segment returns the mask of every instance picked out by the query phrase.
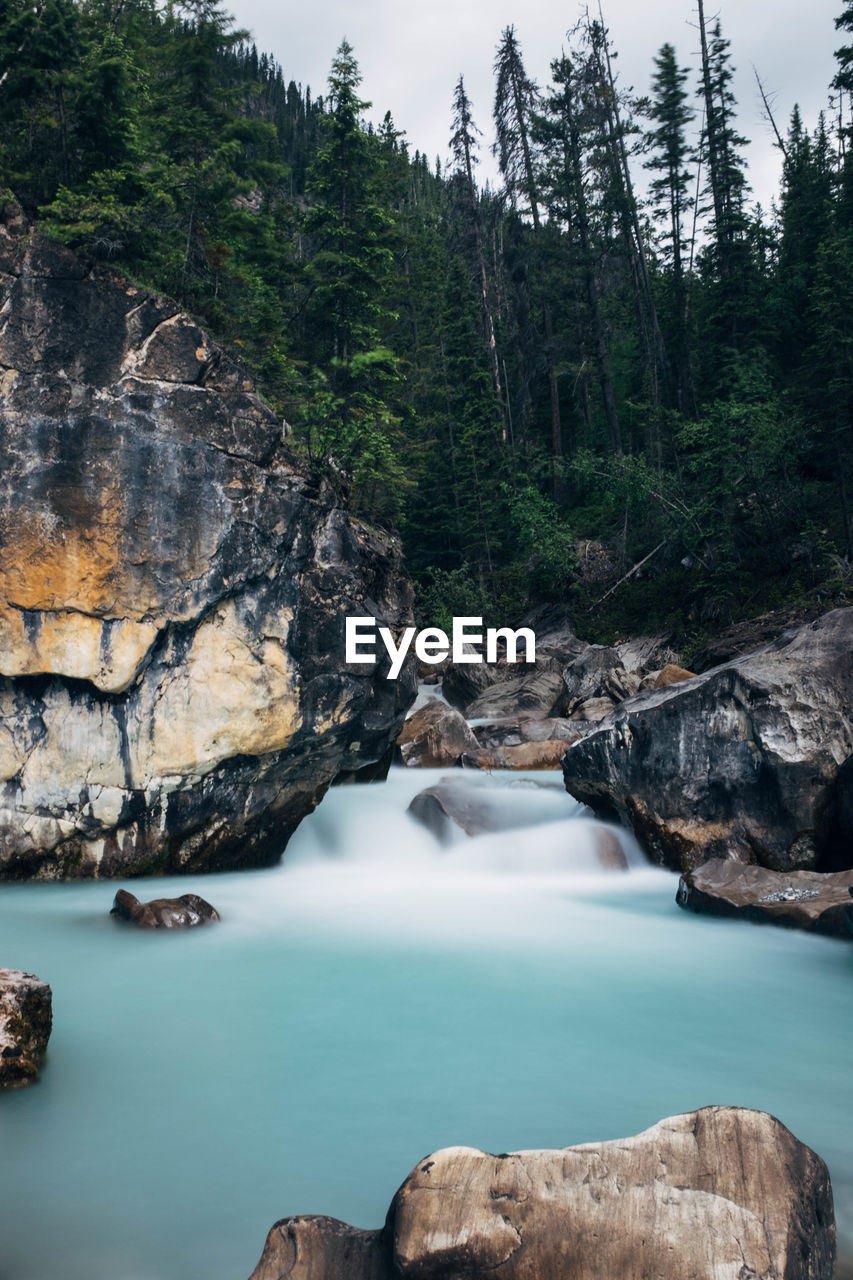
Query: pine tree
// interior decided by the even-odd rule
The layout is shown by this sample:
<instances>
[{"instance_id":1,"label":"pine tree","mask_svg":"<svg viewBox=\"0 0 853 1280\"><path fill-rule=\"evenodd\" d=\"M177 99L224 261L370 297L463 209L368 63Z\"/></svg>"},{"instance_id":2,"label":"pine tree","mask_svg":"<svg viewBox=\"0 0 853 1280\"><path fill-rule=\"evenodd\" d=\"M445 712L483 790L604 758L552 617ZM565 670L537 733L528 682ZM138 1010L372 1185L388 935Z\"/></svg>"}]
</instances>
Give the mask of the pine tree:
<instances>
[{"instance_id":1,"label":"pine tree","mask_svg":"<svg viewBox=\"0 0 853 1280\"><path fill-rule=\"evenodd\" d=\"M696 407L688 333L688 299L685 275L685 218L692 208L691 174L687 167L693 158L686 131L693 118L686 87L688 72L678 66L675 50L671 44L664 44L656 58L649 115L655 126L646 134L646 145L652 153L644 167L659 175L651 180L650 193L656 218L662 225L661 240L664 260L671 274L671 310L675 334L676 396L677 408L683 413L694 413Z\"/></svg>"}]
</instances>

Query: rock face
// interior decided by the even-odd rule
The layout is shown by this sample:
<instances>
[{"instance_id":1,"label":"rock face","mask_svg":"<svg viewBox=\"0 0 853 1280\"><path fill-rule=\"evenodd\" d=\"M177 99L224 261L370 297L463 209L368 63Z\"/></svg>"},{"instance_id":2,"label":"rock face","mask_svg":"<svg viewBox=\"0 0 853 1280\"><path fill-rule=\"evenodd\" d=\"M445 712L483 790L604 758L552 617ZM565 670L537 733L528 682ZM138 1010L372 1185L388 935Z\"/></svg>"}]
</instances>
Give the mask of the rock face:
<instances>
[{"instance_id":1,"label":"rock face","mask_svg":"<svg viewBox=\"0 0 853 1280\"><path fill-rule=\"evenodd\" d=\"M18 970L0 969L0 1088L24 1085L34 1081L46 1049L52 1026L52 995L50 986L33 975Z\"/></svg>"},{"instance_id":2,"label":"rock face","mask_svg":"<svg viewBox=\"0 0 853 1280\"><path fill-rule=\"evenodd\" d=\"M451 1280L650 1280L831 1280L835 1259L835 1232L831 1189L825 1164L770 1115L735 1108L711 1107L663 1121L636 1137L620 1141L496 1156L464 1147L445 1149L421 1161L395 1196L382 1234L359 1232L328 1219L287 1219L274 1226L253 1280L393 1280Z\"/></svg>"},{"instance_id":3,"label":"rock face","mask_svg":"<svg viewBox=\"0 0 853 1280\"><path fill-rule=\"evenodd\" d=\"M796 869L836 869L851 865L849 844L840 849L838 780L840 768L853 752L853 609L844 609L785 634L772 645L699 676L656 691L642 693L619 706L601 726L569 749L562 763L569 793L604 815L626 820L648 852L661 864L686 871L712 858L727 857L785 872Z\"/></svg>"},{"instance_id":4,"label":"rock face","mask_svg":"<svg viewBox=\"0 0 853 1280\"><path fill-rule=\"evenodd\" d=\"M853 872L827 873L800 871L781 873L720 859L712 859L682 876L676 898L678 905L701 913L763 921L849 939L853 938Z\"/></svg>"},{"instance_id":5,"label":"rock face","mask_svg":"<svg viewBox=\"0 0 853 1280\"><path fill-rule=\"evenodd\" d=\"M175 899L156 899L143 904L132 894L124 890L118 890L110 914L121 920L145 928L188 928L219 921L220 917L215 908L204 899L194 894L187 894Z\"/></svg>"},{"instance_id":6,"label":"rock face","mask_svg":"<svg viewBox=\"0 0 853 1280\"><path fill-rule=\"evenodd\" d=\"M408 719L405 723L397 741L400 759L403 764L410 767L444 767L455 764L463 754L479 751L478 743L462 715L457 710L434 698Z\"/></svg>"},{"instance_id":7,"label":"rock face","mask_svg":"<svg viewBox=\"0 0 853 1280\"><path fill-rule=\"evenodd\" d=\"M381 667L344 664L344 615L369 612L394 629L409 620L411 596L395 545L349 519L331 492L282 448L280 422L257 397L243 372L168 300L145 293L110 271L94 269L37 236L16 239L0 228L0 837L0 878L62 878L194 871L270 863L337 774L378 760L397 732L414 691L413 664L394 682Z\"/></svg>"}]
</instances>

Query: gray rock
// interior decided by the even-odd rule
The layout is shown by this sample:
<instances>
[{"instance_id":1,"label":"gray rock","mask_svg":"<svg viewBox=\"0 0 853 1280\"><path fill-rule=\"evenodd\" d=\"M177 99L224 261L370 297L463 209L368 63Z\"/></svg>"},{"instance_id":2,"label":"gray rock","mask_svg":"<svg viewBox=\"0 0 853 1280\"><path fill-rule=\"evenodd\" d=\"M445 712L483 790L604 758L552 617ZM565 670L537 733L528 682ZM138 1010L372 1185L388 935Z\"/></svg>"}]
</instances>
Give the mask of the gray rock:
<instances>
[{"instance_id":1,"label":"gray rock","mask_svg":"<svg viewBox=\"0 0 853 1280\"><path fill-rule=\"evenodd\" d=\"M397 747L401 763L409 767L445 767L457 763L463 754L478 751L478 743L462 715L457 710L434 698L406 721L397 739Z\"/></svg>"},{"instance_id":2,"label":"gray rock","mask_svg":"<svg viewBox=\"0 0 853 1280\"><path fill-rule=\"evenodd\" d=\"M15 1087L32 1083L36 1078L46 1050L52 1027L52 995L50 986L33 975L18 970L0 969L0 1088Z\"/></svg>"},{"instance_id":3,"label":"gray rock","mask_svg":"<svg viewBox=\"0 0 853 1280\"><path fill-rule=\"evenodd\" d=\"M549 667L539 663L536 670L528 674L505 680L490 687L467 707L466 715L470 719L495 719L513 716L528 719L545 719L561 715L564 698L563 683L559 665L549 660Z\"/></svg>"},{"instance_id":4,"label":"gray rock","mask_svg":"<svg viewBox=\"0 0 853 1280\"><path fill-rule=\"evenodd\" d=\"M143 928L188 928L219 921L220 917L216 909L198 895L188 894L172 899L156 899L143 904L132 894L124 890L118 890L110 914L119 919Z\"/></svg>"},{"instance_id":5,"label":"gray rock","mask_svg":"<svg viewBox=\"0 0 853 1280\"><path fill-rule=\"evenodd\" d=\"M639 841L658 863L686 871L712 858L727 857L781 871L850 866L850 844L839 839L837 811L839 768L853 754L853 609L846 608L785 634L774 644L680 684L636 696L615 709L602 725L569 749L562 764L568 791L604 816L617 815L632 827Z\"/></svg>"},{"instance_id":6,"label":"gray rock","mask_svg":"<svg viewBox=\"0 0 853 1280\"><path fill-rule=\"evenodd\" d=\"M729 860L713 859L681 876L676 899L678 905L700 913L768 922L848 939L853 938L853 872L825 873L803 871L777 872L756 866L747 866Z\"/></svg>"},{"instance_id":7,"label":"gray rock","mask_svg":"<svg viewBox=\"0 0 853 1280\"><path fill-rule=\"evenodd\" d=\"M0 384L0 879L166 874L267 865L278 859L290 835L337 775L378 761L395 738L414 693L414 658L397 681L384 678L388 666L345 665L344 618L355 611L397 629L409 620L412 596L395 542L351 520L327 485L283 448L280 419L256 396L244 371L168 300L145 292L114 272L88 265L38 236L16 238L0 227Z\"/></svg>"}]
</instances>

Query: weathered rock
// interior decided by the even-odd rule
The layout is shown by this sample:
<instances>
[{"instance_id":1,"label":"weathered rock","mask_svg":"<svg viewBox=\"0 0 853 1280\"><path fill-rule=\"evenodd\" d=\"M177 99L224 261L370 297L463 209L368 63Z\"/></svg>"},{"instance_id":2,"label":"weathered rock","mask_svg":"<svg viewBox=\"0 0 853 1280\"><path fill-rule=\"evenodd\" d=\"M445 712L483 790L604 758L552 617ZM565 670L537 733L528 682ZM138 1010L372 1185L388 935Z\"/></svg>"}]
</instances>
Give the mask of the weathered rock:
<instances>
[{"instance_id":1,"label":"weathered rock","mask_svg":"<svg viewBox=\"0 0 853 1280\"><path fill-rule=\"evenodd\" d=\"M562 765L569 792L604 816L618 815L632 827L641 844L660 863L685 871L715 857L731 857L782 871L839 866L839 859L850 855L850 845L839 851L836 796L839 768L853 753L853 726L848 709L853 704L853 609L837 610L780 638L776 643L682 684L636 696L619 706L600 727L569 748Z\"/></svg>"},{"instance_id":2,"label":"weathered rock","mask_svg":"<svg viewBox=\"0 0 853 1280\"><path fill-rule=\"evenodd\" d=\"M50 986L33 975L18 970L0 969L0 1088L24 1085L35 1081L49 1040L52 1024L52 995Z\"/></svg>"},{"instance_id":3,"label":"weathered rock","mask_svg":"<svg viewBox=\"0 0 853 1280\"><path fill-rule=\"evenodd\" d=\"M467 707L466 714L469 719L494 719L512 716L529 719L545 719L561 715L564 698L563 682L558 664L554 663L549 669L540 664L529 674L501 681L487 689Z\"/></svg>"},{"instance_id":4,"label":"weathered rock","mask_svg":"<svg viewBox=\"0 0 853 1280\"><path fill-rule=\"evenodd\" d=\"M194 894L187 894L171 899L157 899L142 903L132 894L124 890L118 890L110 914L120 919L144 928L188 928L219 921L220 917L215 908L204 899Z\"/></svg>"},{"instance_id":5,"label":"weathered rock","mask_svg":"<svg viewBox=\"0 0 853 1280\"><path fill-rule=\"evenodd\" d=\"M836 1246L832 1196L828 1173L822 1160L769 1114L728 1107L709 1107L661 1122L631 1139L565 1148L496 1155L465 1147L446 1148L422 1160L396 1194L382 1232L362 1232L327 1218L286 1218L274 1226L252 1280L529 1280L819 1280L832 1280Z\"/></svg>"},{"instance_id":6,"label":"weathered rock","mask_svg":"<svg viewBox=\"0 0 853 1280\"><path fill-rule=\"evenodd\" d=\"M609 697L593 697L582 700L577 700L572 704L571 717L576 722L592 724L601 722L616 707L616 701Z\"/></svg>"},{"instance_id":7,"label":"weathered rock","mask_svg":"<svg viewBox=\"0 0 853 1280\"><path fill-rule=\"evenodd\" d=\"M831 1280L835 1256L835 1231L829 1177L824 1163L770 1115L735 1108L711 1107L664 1121L634 1138L551 1151L530 1151L498 1156L460 1147L440 1151L422 1161L397 1193L389 1217L397 1272L408 1280L434 1280L455 1275L477 1280L498 1276L503 1280L711 1280Z\"/></svg>"},{"instance_id":8,"label":"weathered rock","mask_svg":"<svg viewBox=\"0 0 853 1280\"><path fill-rule=\"evenodd\" d=\"M262 1256L249 1280L394 1280L395 1275L390 1260L390 1253L383 1231L362 1231L330 1217L306 1215L284 1219L274 1225L268 1234Z\"/></svg>"},{"instance_id":9,"label":"weathered rock","mask_svg":"<svg viewBox=\"0 0 853 1280\"><path fill-rule=\"evenodd\" d=\"M853 871L834 873L795 871L783 873L722 859L713 859L682 875L676 897L677 905L702 913L771 923L849 939L853 937Z\"/></svg>"},{"instance_id":10,"label":"weathered rock","mask_svg":"<svg viewBox=\"0 0 853 1280\"><path fill-rule=\"evenodd\" d=\"M648 688L657 689L666 688L693 678L695 673L673 663L669 663L658 671L652 672L644 679L641 685L642 689Z\"/></svg>"},{"instance_id":11,"label":"weathered rock","mask_svg":"<svg viewBox=\"0 0 853 1280\"><path fill-rule=\"evenodd\" d=\"M639 636L617 644L615 648L622 666L629 674L646 675L652 671L659 670L668 664L680 664L679 654L671 647L669 634L653 636Z\"/></svg>"},{"instance_id":12,"label":"weathered rock","mask_svg":"<svg viewBox=\"0 0 853 1280\"><path fill-rule=\"evenodd\" d=\"M566 714L570 716L585 704L607 698L614 704L636 693L640 686L640 676L637 670L629 673L623 665L617 649L599 645L593 645L586 648L563 672L567 699L567 710Z\"/></svg>"},{"instance_id":13,"label":"weathered rock","mask_svg":"<svg viewBox=\"0 0 853 1280\"><path fill-rule=\"evenodd\" d=\"M457 763L463 754L478 750L478 743L462 715L455 709L434 698L406 721L397 739L397 745L401 762L408 767L444 767Z\"/></svg>"},{"instance_id":14,"label":"weathered rock","mask_svg":"<svg viewBox=\"0 0 853 1280\"><path fill-rule=\"evenodd\" d=\"M566 740L561 738L525 742L517 745L496 746L490 750L481 749L476 756L464 755L461 760L464 766L486 771L501 770L559 770L566 747Z\"/></svg>"},{"instance_id":15,"label":"weathered rock","mask_svg":"<svg viewBox=\"0 0 853 1280\"><path fill-rule=\"evenodd\" d=\"M508 718L471 725L477 741L484 750L491 751L503 747L516 747L524 744L558 740L564 741L567 745L580 739L588 730L576 722L556 717L541 719L518 717Z\"/></svg>"},{"instance_id":16,"label":"weathered rock","mask_svg":"<svg viewBox=\"0 0 853 1280\"><path fill-rule=\"evenodd\" d=\"M283 449L281 423L254 393L245 373L169 300L148 294L107 269L95 269L38 236L16 239L0 228L0 385L0 878L53 878L182 872L270 864L337 774L378 760L396 735L414 691L414 663L395 681L385 679L385 668L344 663L344 617L369 612L394 629L409 621L411 595L395 544L351 521L327 486Z\"/></svg>"}]
</instances>

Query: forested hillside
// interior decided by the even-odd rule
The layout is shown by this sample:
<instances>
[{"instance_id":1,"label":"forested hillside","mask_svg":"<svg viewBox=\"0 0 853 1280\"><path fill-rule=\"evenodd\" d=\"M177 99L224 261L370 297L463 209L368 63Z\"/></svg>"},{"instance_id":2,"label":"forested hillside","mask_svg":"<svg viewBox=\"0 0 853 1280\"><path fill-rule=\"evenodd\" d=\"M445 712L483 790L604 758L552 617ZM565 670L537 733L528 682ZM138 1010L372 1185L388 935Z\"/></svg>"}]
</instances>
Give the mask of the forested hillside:
<instances>
[{"instance_id":1,"label":"forested hillside","mask_svg":"<svg viewBox=\"0 0 853 1280\"><path fill-rule=\"evenodd\" d=\"M370 127L355 52L342 40L323 97L312 97L209 0L158 7L154 0L1 0L0 5L0 178L8 208L16 203L50 235L176 299L241 356L291 431L289 443L326 471L364 520L400 529L424 619L477 612L505 622L531 604L554 599L574 604L579 632L601 639L629 629L672 626L687 647L733 620L806 598L830 605L853 590L853 2L840 13L837 70L824 115L811 130L799 116L772 121L784 161L782 187L771 210L756 210L731 86L733 50L698 0L701 64L687 69L670 43L659 50L642 100L619 86L608 32L595 17L582 16L541 88L525 73L520 30L497 32L494 104L470 103L463 80L446 88L452 161L446 169L411 148L390 112ZM499 191L477 185L477 155L492 139L503 179Z\"/></svg>"}]
</instances>

